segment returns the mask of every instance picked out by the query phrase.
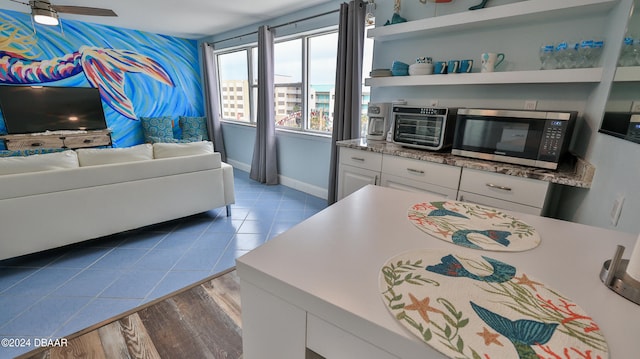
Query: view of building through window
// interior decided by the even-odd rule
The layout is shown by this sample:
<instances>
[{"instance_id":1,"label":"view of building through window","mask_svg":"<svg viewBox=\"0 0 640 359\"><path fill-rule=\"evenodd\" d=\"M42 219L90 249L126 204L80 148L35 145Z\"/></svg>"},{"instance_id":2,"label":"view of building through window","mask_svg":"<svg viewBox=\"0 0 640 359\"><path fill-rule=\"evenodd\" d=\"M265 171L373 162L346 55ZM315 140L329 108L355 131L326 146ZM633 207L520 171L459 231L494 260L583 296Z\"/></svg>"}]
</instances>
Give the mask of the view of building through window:
<instances>
[{"instance_id":1,"label":"view of building through window","mask_svg":"<svg viewBox=\"0 0 640 359\"><path fill-rule=\"evenodd\" d=\"M219 69L218 75L220 84L219 85L221 100L222 119L250 122L249 89L248 62L247 49L218 55L217 58Z\"/></svg>"},{"instance_id":2,"label":"view of building through window","mask_svg":"<svg viewBox=\"0 0 640 359\"><path fill-rule=\"evenodd\" d=\"M275 121L278 127L325 133L331 133L333 126L338 31L331 31L276 42L274 46L274 99ZM253 46L229 52L217 53L219 85L223 120L237 121L255 123L255 110L257 102L257 47ZM371 56L373 48L373 41L365 38L363 80L371 70ZM369 88L363 85L361 116L364 120L369 99ZM250 85L248 78L253 78Z\"/></svg>"}]
</instances>

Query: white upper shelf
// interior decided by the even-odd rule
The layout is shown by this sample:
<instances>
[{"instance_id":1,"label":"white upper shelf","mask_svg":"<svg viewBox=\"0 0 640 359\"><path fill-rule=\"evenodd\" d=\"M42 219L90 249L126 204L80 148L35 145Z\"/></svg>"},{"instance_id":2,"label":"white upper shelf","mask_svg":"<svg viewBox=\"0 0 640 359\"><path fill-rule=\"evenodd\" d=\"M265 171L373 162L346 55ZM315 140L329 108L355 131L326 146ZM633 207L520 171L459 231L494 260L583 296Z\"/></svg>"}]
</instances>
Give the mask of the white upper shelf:
<instances>
[{"instance_id":1,"label":"white upper shelf","mask_svg":"<svg viewBox=\"0 0 640 359\"><path fill-rule=\"evenodd\" d=\"M633 66L631 67L620 67L616 68L616 70L614 78L614 82L640 82L640 66Z\"/></svg>"},{"instance_id":2,"label":"white upper shelf","mask_svg":"<svg viewBox=\"0 0 640 359\"><path fill-rule=\"evenodd\" d=\"M484 27L554 19L561 18L569 15L573 17L606 12L610 10L619 0L528 0L510 4L470 11L466 11L448 15L437 16L418 20L378 27L368 30L367 36L378 41L387 41L399 39L405 39L420 36L426 36L453 31L462 31Z\"/></svg>"},{"instance_id":3,"label":"white upper shelf","mask_svg":"<svg viewBox=\"0 0 640 359\"><path fill-rule=\"evenodd\" d=\"M581 83L597 83L601 81L603 71L602 68L583 68L579 69L545 70L521 71L513 71L486 73L469 73L438 75L402 76L379 77L369 78L365 79L365 85L373 87L398 86L421 86L444 85L463 85L486 84L536 84Z\"/></svg>"}]
</instances>

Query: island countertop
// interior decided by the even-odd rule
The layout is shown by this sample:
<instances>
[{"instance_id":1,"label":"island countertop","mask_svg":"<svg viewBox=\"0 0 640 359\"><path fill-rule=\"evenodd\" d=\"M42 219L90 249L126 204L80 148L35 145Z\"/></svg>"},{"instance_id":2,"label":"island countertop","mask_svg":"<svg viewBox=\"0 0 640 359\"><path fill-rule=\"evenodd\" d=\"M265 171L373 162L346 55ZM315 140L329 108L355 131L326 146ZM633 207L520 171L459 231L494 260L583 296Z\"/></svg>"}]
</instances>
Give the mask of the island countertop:
<instances>
[{"instance_id":1,"label":"island countertop","mask_svg":"<svg viewBox=\"0 0 640 359\"><path fill-rule=\"evenodd\" d=\"M383 141L377 141L362 138L350 140L338 141L337 146L408 158L466 168L474 169L520 177L535 179L568 186L583 188L590 188L595 172L594 166L580 158L574 156L569 163L562 163L557 171L518 165L456 156L448 152L437 152L406 148L394 143Z\"/></svg>"},{"instance_id":2,"label":"island countertop","mask_svg":"<svg viewBox=\"0 0 640 359\"><path fill-rule=\"evenodd\" d=\"M604 262L612 257L618 244L626 247L624 258L628 258L635 243L635 235L523 213L507 212L535 227L541 238L539 247L521 252L489 252L461 247L433 237L421 231L407 219L407 210L418 202L443 200L435 195L414 193L370 185L357 191L238 259L237 268L243 286L243 337L246 359L259 358L269 347L274 351L263 357L303 358L305 347L310 345L308 334L305 341L305 327L317 317L351 336L348 342L361 341L390 355L367 357L384 358L446 358L403 327L387 309L381 297L378 283L381 267L389 258L409 250L424 249L441 249L477 255L486 255L513 265L573 300L597 323L608 343L610 359L634 358L640 351L640 342L636 338L640 328L640 307L618 295L602 284L599 274ZM272 318L264 318L275 311L268 307L268 298L273 298L300 313L295 324L294 315L279 315ZM266 298L244 290L258 287L258 293L266 293ZM337 343L329 341L326 348L330 351L337 347ZM291 355L283 355L285 351L297 351ZM260 322L265 326L258 329Z\"/></svg>"}]
</instances>

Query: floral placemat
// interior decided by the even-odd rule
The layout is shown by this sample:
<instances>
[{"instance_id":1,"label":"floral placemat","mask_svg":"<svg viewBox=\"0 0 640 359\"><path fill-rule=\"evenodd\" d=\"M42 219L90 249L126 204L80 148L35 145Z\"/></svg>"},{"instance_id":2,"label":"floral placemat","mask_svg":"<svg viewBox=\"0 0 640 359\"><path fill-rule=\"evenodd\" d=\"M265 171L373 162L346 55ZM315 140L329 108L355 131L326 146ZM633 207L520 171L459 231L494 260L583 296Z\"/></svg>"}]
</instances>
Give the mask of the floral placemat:
<instances>
[{"instance_id":1,"label":"floral placemat","mask_svg":"<svg viewBox=\"0 0 640 359\"><path fill-rule=\"evenodd\" d=\"M414 204L408 211L408 219L421 230L437 238L468 248L496 251L523 251L537 247L540 242L540 236L534 227L512 216L506 214L495 208L469 203L453 201L441 201L439 202L425 202Z\"/></svg>"},{"instance_id":2,"label":"floral placemat","mask_svg":"<svg viewBox=\"0 0 640 359\"><path fill-rule=\"evenodd\" d=\"M574 302L530 275L521 272L511 265L489 257L472 254L454 254L449 251L421 249L400 254L388 260L382 268L379 278L379 286L383 301L394 317L405 327L419 338L450 358L489 359L516 358L524 359L559 358L603 359L608 358L608 345L597 324Z\"/></svg>"}]
</instances>

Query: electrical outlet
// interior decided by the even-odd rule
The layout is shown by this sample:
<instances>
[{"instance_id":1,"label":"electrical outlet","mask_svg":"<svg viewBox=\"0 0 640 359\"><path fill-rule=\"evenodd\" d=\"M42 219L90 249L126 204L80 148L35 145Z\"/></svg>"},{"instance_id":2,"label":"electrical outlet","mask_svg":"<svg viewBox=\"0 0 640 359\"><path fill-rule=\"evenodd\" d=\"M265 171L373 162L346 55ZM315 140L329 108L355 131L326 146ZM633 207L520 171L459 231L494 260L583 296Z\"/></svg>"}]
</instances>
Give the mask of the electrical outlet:
<instances>
[{"instance_id":1,"label":"electrical outlet","mask_svg":"<svg viewBox=\"0 0 640 359\"><path fill-rule=\"evenodd\" d=\"M432 107L437 107L438 105L438 100L436 99L431 99L429 103L429 106Z\"/></svg>"},{"instance_id":2,"label":"electrical outlet","mask_svg":"<svg viewBox=\"0 0 640 359\"><path fill-rule=\"evenodd\" d=\"M527 110L536 110L537 105L537 101L535 100L526 100L525 102L524 109Z\"/></svg>"},{"instance_id":3,"label":"electrical outlet","mask_svg":"<svg viewBox=\"0 0 640 359\"><path fill-rule=\"evenodd\" d=\"M631 108L631 112L640 112L640 100L638 101L633 101L632 104Z\"/></svg>"},{"instance_id":4,"label":"electrical outlet","mask_svg":"<svg viewBox=\"0 0 640 359\"><path fill-rule=\"evenodd\" d=\"M610 214L610 222L613 226L617 226L622 209L625 197L623 195L619 195L614 201Z\"/></svg>"}]
</instances>

